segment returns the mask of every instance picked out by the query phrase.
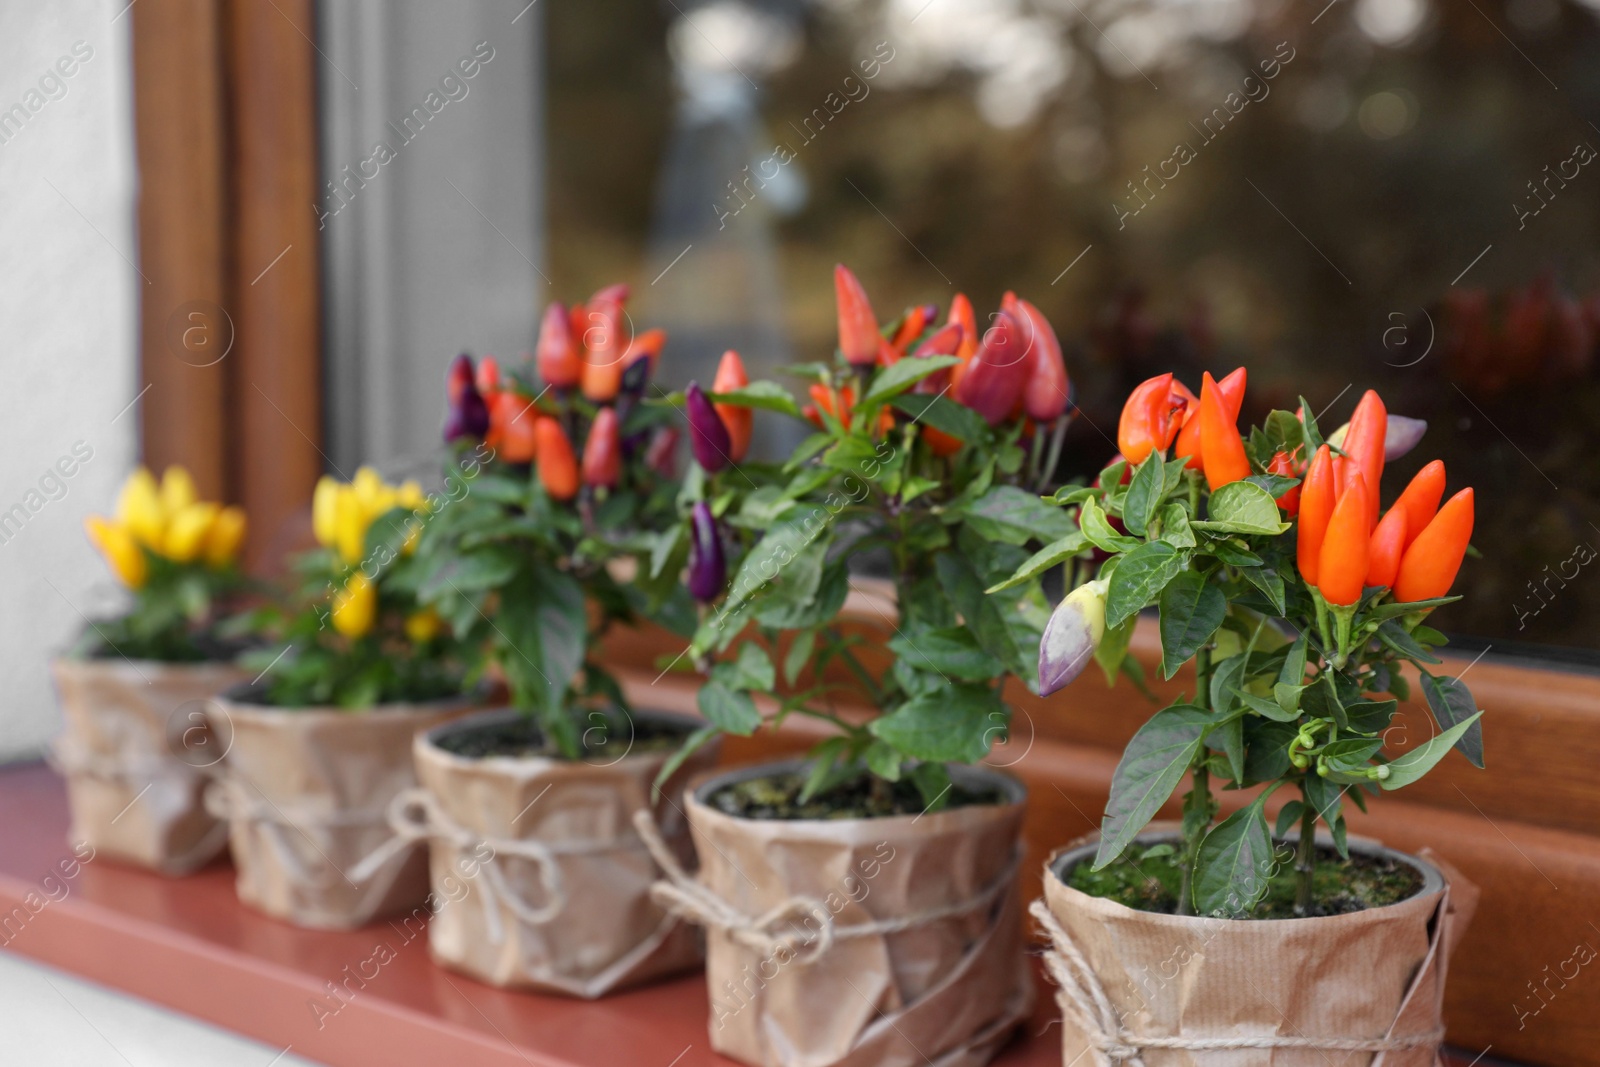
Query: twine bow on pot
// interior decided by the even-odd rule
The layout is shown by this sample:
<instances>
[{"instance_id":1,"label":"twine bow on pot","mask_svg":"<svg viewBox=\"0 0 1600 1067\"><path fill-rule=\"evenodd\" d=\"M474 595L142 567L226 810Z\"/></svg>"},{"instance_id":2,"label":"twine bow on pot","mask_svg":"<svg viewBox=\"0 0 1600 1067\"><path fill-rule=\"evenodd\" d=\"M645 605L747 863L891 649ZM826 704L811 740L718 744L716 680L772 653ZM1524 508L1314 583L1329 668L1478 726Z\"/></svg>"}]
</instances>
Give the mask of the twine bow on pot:
<instances>
[{"instance_id":1,"label":"twine bow on pot","mask_svg":"<svg viewBox=\"0 0 1600 1067\"><path fill-rule=\"evenodd\" d=\"M1058 987L1058 1002L1095 1052L1095 1067L1146 1067L1142 1053L1151 1050L1217 1051L1224 1050L1293 1048L1330 1052L1385 1052L1437 1047L1444 1038L1443 1027L1419 1034L1377 1038L1323 1037L1274 1035L1222 1037L1140 1035L1130 1031L1082 952L1042 899L1035 899L1028 910L1048 935L1051 944L1044 954L1045 967Z\"/></svg>"},{"instance_id":2,"label":"twine bow on pot","mask_svg":"<svg viewBox=\"0 0 1600 1067\"><path fill-rule=\"evenodd\" d=\"M805 895L792 896L757 916L746 915L685 871L660 834L648 812L639 811L633 819L639 835L666 877L651 888L652 899L667 911L696 924L721 930L745 947L770 957L786 950L802 965L817 961L839 940L887 935L987 908L1013 884L1020 859L1020 852L1011 859L995 879L970 898L936 908L896 917L838 926L824 901ZM795 928L807 918L816 922L814 931Z\"/></svg>"}]
</instances>

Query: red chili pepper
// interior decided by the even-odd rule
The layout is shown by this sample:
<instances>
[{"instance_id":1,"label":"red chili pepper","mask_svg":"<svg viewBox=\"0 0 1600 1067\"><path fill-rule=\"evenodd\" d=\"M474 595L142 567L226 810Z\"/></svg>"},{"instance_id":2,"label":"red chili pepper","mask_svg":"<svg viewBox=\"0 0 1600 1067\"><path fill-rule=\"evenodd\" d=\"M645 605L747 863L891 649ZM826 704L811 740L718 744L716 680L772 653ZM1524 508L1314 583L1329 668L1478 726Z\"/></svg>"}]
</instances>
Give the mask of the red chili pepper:
<instances>
[{"instance_id":1,"label":"red chili pepper","mask_svg":"<svg viewBox=\"0 0 1600 1067\"><path fill-rule=\"evenodd\" d=\"M1266 467L1269 473L1287 477L1299 478L1301 474L1288 452L1278 451ZM1275 499L1286 515L1292 518L1298 513L1301 494L1303 485L1297 484Z\"/></svg>"},{"instance_id":2,"label":"red chili pepper","mask_svg":"<svg viewBox=\"0 0 1600 1067\"><path fill-rule=\"evenodd\" d=\"M604 287L593 294L588 301L588 306L592 307L598 304L605 303L614 304L620 306L626 303L630 294L630 287L624 283L618 283Z\"/></svg>"},{"instance_id":3,"label":"red chili pepper","mask_svg":"<svg viewBox=\"0 0 1600 1067\"><path fill-rule=\"evenodd\" d=\"M875 316L863 287L853 273L841 264L837 264L834 272L837 312L839 346L847 361L854 366L872 366L877 362L881 338Z\"/></svg>"},{"instance_id":4,"label":"red chili pepper","mask_svg":"<svg viewBox=\"0 0 1600 1067\"><path fill-rule=\"evenodd\" d=\"M601 407L594 420L584 447L582 462L582 474L584 485L611 488L615 487L620 476L621 456L620 423L616 412L613 407Z\"/></svg>"},{"instance_id":5,"label":"red chili pepper","mask_svg":"<svg viewBox=\"0 0 1600 1067\"><path fill-rule=\"evenodd\" d=\"M1369 529L1377 523L1378 499L1384 463L1387 428L1387 412L1382 400L1374 390L1367 390L1363 395L1352 417L1341 447L1355 467L1359 468L1368 489Z\"/></svg>"},{"instance_id":6,"label":"red chili pepper","mask_svg":"<svg viewBox=\"0 0 1600 1067\"><path fill-rule=\"evenodd\" d=\"M1030 348L1032 365L1025 386L1023 398L1024 408L1029 417L1040 423L1051 423L1065 412L1070 404L1070 385L1060 344L1048 320L1035 306L1024 300L1018 300L1017 305Z\"/></svg>"},{"instance_id":7,"label":"red chili pepper","mask_svg":"<svg viewBox=\"0 0 1600 1067\"><path fill-rule=\"evenodd\" d=\"M995 315L995 324L984 334L978 350L951 391L958 402L980 414L992 427L1008 419L1022 400L1031 368L1025 343L1024 328L1016 317L1003 310Z\"/></svg>"},{"instance_id":8,"label":"red chili pepper","mask_svg":"<svg viewBox=\"0 0 1600 1067\"><path fill-rule=\"evenodd\" d=\"M875 366L882 367L891 366L902 358L902 353L888 340L880 336L878 343L878 353Z\"/></svg>"},{"instance_id":9,"label":"red chili pepper","mask_svg":"<svg viewBox=\"0 0 1600 1067\"><path fill-rule=\"evenodd\" d=\"M1460 567L1469 543L1474 521L1474 492L1467 487L1451 497L1405 550L1393 588L1395 599L1401 602L1413 602L1447 595Z\"/></svg>"},{"instance_id":10,"label":"red chili pepper","mask_svg":"<svg viewBox=\"0 0 1600 1067\"><path fill-rule=\"evenodd\" d=\"M1319 561L1328 523L1336 504L1332 455L1329 446L1324 444L1317 450L1301 487L1298 516L1297 545L1297 566L1307 585L1316 585L1319 575Z\"/></svg>"},{"instance_id":11,"label":"red chili pepper","mask_svg":"<svg viewBox=\"0 0 1600 1067\"><path fill-rule=\"evenodd\" d=\"M1170 397L1174 378L1170 372L1148 379L1133 390L1126 401L1119 420L1118 435L1119 451L1131 465L1140 464L1153 450L1165 453L1178 429L1173 419Z\"/></svg>"},{"instance_id":12,"label":"red chili pepper","mask_svg":"<svg viewBox=\"0 0 1600 1067\"><path fill-rule=\"evenodd\" d=\"M552 418L541 416L535 426L538 477L548 496L559 501L571 500L577 493L579 484L579 471L571 443L557 422Z\"/></svg>"},{"instance_id":13,"label":"red chili pepper","mask_svg":"<svg viewBox=\"0 0 1600 1067\"><path fill-rule=\"evenodd\" d=\"M1405 510L1407 514L1407 526L1406 543L1407 547L1426 528L1436 513L1446 484L1446 470L1442 461L1434 460L1423 467L1413 478L1392 507Z\"/></svg>"},{"instance_id":14,"label":"red chili pepper","mask_svg":"<svg viewBox=\"0 0 1600 1067\"><path fill-rule=\"evenodd\" d=\"M844 429L848 430L851 422L851 412L854 402L854 390L848 385L837 391L817 382L810 386L808 392L813 401L818 412L825 412L835 418ZM825 422L819 414L815 422L819 428L825 428Z\"/></svg>"},{"instance_id":15,"label":"red chili pepper","mask_svg":"<svg viewBox=\"0 0 1600 1067\"><path fill-rule=\"evenodd\" d=\"M1176 438L1175 456L1185 460L1188 467L1200 470L1202 466L1199 409L1199 402L1188 389L1175 380L1174 385L1174 410L1181 412L1182 426ZM1224 410L1230 423L1236 425L1241 409L1247 381L1247 368L1239 367L1216 384L1224 403ZM1185 402L1180 409L1178 402L1181 397Z\"/></svg>"},{"instance_id":16,"label":"red chili pepper","mask_svg":"<svg viewBox=\"0 0 1600 1067\"><path fill-rule=\"evenodd\" d=\"M559 303L551 303L542 322L536 350L536 363L540 377L547 385L557 388L569 388L578 384L582 375L582 363L573 344L571 326L567 310Z\"/></svg>"},{"instance_id":17,"label":"red chili pepper","mask_svg":"<svg viewBox=\"0 0 1600 1067\"><path fill-rule=\"evenodd\" d=\"M1369 567L1371 529L1367 522L1368 492L1364 477L1358 470L1348 483L1328 522L1319 557L1317 587L1330 604L1345 606L1353 604L1359 599Z\"/></svg>"},{"instance_id":18,"label":"red chili pepper","mask_svg":"<svg viewBox=\"0 0 1600 1067\"><path fill-rule=\"evenodd\" d=\"M965 295L959 292L953 297L947 323L961 326L962 332L960 343L954 353L962 362L951 369L950 383L953 388L964 375L969 362L977 350L980 338L972 305Z\"/></svg>"},{"instance_id":19,"label":"red chili pepper","mask_svg":"<svg viewBox=\"0 0 1600 1067\"><path fill-rule=\"evenodd\" d=\"M500 390L500 373L497 361L492 355L485 355L479 361L476 371L476 382L478 390L487 401L492 395Z\"/></svg>"},{"instance_id":20,"label":"red chili pepper","mask_svg":"<svg viewBox=\"0 0 1600 1067\"><path fill-rule=\"evenodd\" d=\"M667 338L665 330L658 328L652 328L637 335L629 345L622 361L624 369L640 358L648 358L651 362L651 369L653 373Z\"/></svg>"},{"instance_id":21,"label":"red chili pepper","mask_svg":"<svg viewBox=\"0 0 1600 1067\"><path fill-rule=\"evenodd\" d=\"M753 410L745 406L728 403L714 403L714 407L728 429L730 440L729 458L735 463L742 462L748 450L753 430ZM741 358L737 352L730 349L723 356L713 379L712 392L718 394L739 391L749 384L749 378Z\"/></svg>"},{"instance_id":22,"label":"red chili pepper","mask_svg":"<svg viewBox=\"0 0 1600 1067\"><path fill-rule=\"evenodd\" d=\"M1369 586L1384 587L1392 586L1397 576L1406 541L1408 517L1405 509L1397 506L1391 508L1373 530L1370 541L1369 561L1365 584Z\"/></svg>"},{"instance_id":23,"label":"red chili pepper","mask_svg":"<svg viewBox=\"0 0 1600 1067\"><path fill-rule=\"evenodd\" d=\"M1249 476L1252 470L1235 423L1237 416L1229 417L1215 381L1207 372L1203 379L1199 416L1203 467L1208 485L1212 491Z\"/></svg>"}]
</instances>

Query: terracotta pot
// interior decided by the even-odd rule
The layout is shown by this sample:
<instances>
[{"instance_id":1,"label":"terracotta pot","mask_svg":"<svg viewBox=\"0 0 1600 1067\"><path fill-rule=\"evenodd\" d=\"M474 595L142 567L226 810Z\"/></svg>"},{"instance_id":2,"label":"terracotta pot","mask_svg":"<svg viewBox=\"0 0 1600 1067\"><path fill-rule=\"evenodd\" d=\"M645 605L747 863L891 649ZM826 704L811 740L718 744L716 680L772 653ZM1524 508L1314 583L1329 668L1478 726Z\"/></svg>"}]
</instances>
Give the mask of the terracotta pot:
<instances>
[{"instance_id":1,"label":"terracotta pot","mask_svg":"<svg viewBox=\"0 0 1600 1067\"><path fill-rule=\"evenodd\" d=\"M710 1042L719 1053L761 1067L963 1067L987 1063L1031 1008L1033 981L1024 954L1016 876L1026 791L1019 781L988 768L951 768L959 785L1001 790L1004 803L961 807L915 816L828 820L757 820L731 816L707 805L709 794L734 781L803 769L803 762L743 768L711 778L695 787L686 806L701 866L697 882L664 884L660 896L707 925L707 974L711 1003Z\"/></svg>"},{"instance_id":2,"label":"terracotta pot","mask_svg":"<svg viewBox=\"0 0 1600 1067\"><path fill-rule=\"evenodd\" d=\"M175 664L114 658L62 659L51 664L66 728L53 745L50 760L66 779L74 840L87 842L100 854L170 875L190 874L218 855L226 844L226 830L203 808L202 797L208 772L220 759L220 750L208 732L202 702L246 677L230 663Z\"/></svg>"},{"instance_id":3,"label":"terracotta pot","mask_svg":"<svg viewBox=\"0 0 1600 1067\"><path fill-rule=\"evenodd\" d=\"M703 955L696 930L678 922L650 900L650 887L660 872L632 826L635 813L650 812L685 859L691 854L678 799L688 778L712 766L719 746L713 742L693 754L652 801L652 784L673 749L638 753L624 742L618 755L599 755L576 761L537 757L462 758L435 744L443 736L518 719L516 709L503 709L466 718L416 738L415 759L425 793L418 797L411 832L431 839L430 950L436 962L490 984L593 998L630 985L698 966ZM696 719L639 711L634 719L681 727L685 734L701 724Z\"/></svg>"},{"instance_id":4,"label":"terracotta pot","mask_svg":"<svg viewBox=\"0 0 1600 1067\"><path fill-rule=\"evenodd\" d=\"M316 928L354 928L383 915L404 912L421 905L427 893L426 859L416 842L397 839L388 822L388 807L398 794L417 784L410 751L414 735L477 706L476 697L465 696L423 704L393 703L366 709L328 707L284 708L249 702L238 688L206 705L213 733L228 744L224 773L206 794L212 813L228 820L238 895L243 902L295 925Z\"/></svg>"},{"instance_id":5,"label":"terracotta pot","mask_svg":"<svg viewBox=\"0 0 1600 1067\"><path fill-rule=\"evenodd\" d=\"M1443 1032L1441 1006L1449 953L1470 920L1477 890L1439 860L1405 855L1369 841L1350 840L1350 852L1387 858L1420 872L1423 884L1413 896L1391 905L1336 916L1275 920L1188 917L1140 911L1072 889L1063 881L1078 863L1093 860L1095 842L1061 849L1047 862L1044 898L1032 907L1053 942L1047 961L1063 1007L1063 1061L1099 1066L1137 1062L1151 1067L1432 1067ZM1149 833L1139 839L1146 844L1177 840L1171 833Z\"/></svg>"}]
</instances>

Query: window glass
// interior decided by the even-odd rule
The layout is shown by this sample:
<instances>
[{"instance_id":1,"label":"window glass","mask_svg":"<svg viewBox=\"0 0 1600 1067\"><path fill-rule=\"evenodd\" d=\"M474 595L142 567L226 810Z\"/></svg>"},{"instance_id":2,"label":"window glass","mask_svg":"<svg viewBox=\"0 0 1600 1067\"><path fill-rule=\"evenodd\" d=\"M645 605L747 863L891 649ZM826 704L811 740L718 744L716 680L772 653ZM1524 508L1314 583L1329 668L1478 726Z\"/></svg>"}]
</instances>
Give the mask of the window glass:
<instances>
[{"instance_id":1,"label":"window glass","mask_svg":"<svg viewBox=\"0 0 1600 1067\"><path fill-rule=\"evenodd\" d=\"M1174 368L1195 387L1202 369L1250 368L1248 419L1304 396L1328 429L1344 421L1364 388L1379 388L1392 412L1429 420L1423 445L1387 472L1386 500L1429 458L1445 460L1451 489L1477 487L1477 559L1464 567L1466 600L1439 612L1439 625L1497 647L1600 650L1600 466L1592 457L1600 411L1593 364L1600 324L1600 130L1584 116L1600 115L1600 1L1284 0L865 0L806 5L725 1L699 6L592 0L548 11L551 259L559 285L576 294L621 276L635 282L639 314L670 325L670 362L681 376L707 375L724 346L743 346L763 370L832 346L831 264L846 261L865 281L881 314L962 291L989 309L1008 285L1044 309L1063 338L1083 413L1070 432L1064 473L1090 475L1112 455L1119 399L1144 376Z\"/></svg>"}]
</instances>

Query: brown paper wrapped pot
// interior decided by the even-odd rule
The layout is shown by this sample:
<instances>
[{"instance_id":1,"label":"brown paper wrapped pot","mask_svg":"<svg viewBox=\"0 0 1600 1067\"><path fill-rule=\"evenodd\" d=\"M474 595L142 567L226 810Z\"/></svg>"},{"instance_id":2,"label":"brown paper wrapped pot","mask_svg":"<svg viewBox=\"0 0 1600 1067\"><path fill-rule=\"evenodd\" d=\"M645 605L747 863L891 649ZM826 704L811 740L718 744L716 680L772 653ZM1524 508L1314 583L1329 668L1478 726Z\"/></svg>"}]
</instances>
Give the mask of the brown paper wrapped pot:
<instances>
[{"instance_id":1,"label":"brown paper wrapped pot","mask_svg":"<svg viewBox=\"0 0 1600 1067\"><path fill-rule=\"evenodd\" d=\"M236 690L207 704L214 734L228 743L224 776L210 788L208 806L228 819L238 895L244 903L296 925L317 928L354 928L384 915L406 912L420 905L427 894L426 859L419 844L396 840L386 814L394 798L417 782L411 756L412 736L476 706L471 696L421 704L392 703L366 709L328 707L284 708L249 702L245 692Z\"/></svg>"},{"instance_id":2,"label":"brown paper wrapped pot","mask_svg":"<svg viewBox=\"0 0 1600 1067\"><path fill-rule=\"evenodd\" d=\"M915 816L827 820L757 820L730 816L705 803L710 794L734 781L803 769L803 762L748 767L714 777L696 786L686 804L701 868L694 886L674 885L662 893L706 921L711 1045L724 1055L761 1067L973 1067L993 1057L1031 1008L1033 984L1024 950L1015 878L1026 789L1016 779L985 768L953 767L952 774L962 786L1000 789L1004 803L967 806Z\"/></svg>"},{"instance_id":3,"label":"brown paper wrapped pot","mask_svg":"<svg viewBox=\"0 0 1600 1067\"><path fill-rule=\"evenodd\" d=\"M691 855L679 800L687 780L713 766L719 745L711 743L692 754L652 801L652 784L673 749L598 755L575 761L538 757L462 758L433 743L444 734L505 723L521 716L514 708L471 716L416 738L417 771L426 791L418 831L431 839L432 902L428 944L435 961L489 984L593 998L630 985L698 966L703 956L698 932L664 912L649 896L659 871L632 826L636 812L649 812L683 860ZM640 711L633 718L688 732L701 724L687 717Z\"/></svg>"},{"instance_id":4,"label":"brown paper wrapped pot","mask_svg":"<svg viewBox=\"0 0 1600 1067\"><path fill-rule=\"evenodd\" d=\"M170 875L188 874L212 860L226 846L226 830L202 805L208 770L220 760L220 751L207 730L203 701L245 678L240 670L228 663L165 663L114 658L62 659L51 664L66 728L53 745L51 760L66 779L74 840L87 842L100 854Z\"/></svg>"},{"instance_id":5,"label":"brown paper wrapped pot","mask_svg":"<svg viewBox=\"0 0 1600 1067\"><path fill-rule=\"evenodd\" d=\"M1232 920L1145 912L1083 893L1062 881L1075 866L1093 859L1094 843L1061 849L1046 864L1044 901L1034 903L1035 914L1052 934L1050 966L1063 1008L1063 1062L1095 1067L1141 1062L1146 1067L1433 1067L1442 1033L1441 1006L1449 955L1471 918L1477 890L1440 861L1399 854L1374 842L1351 839L1350 851L1386 857L1418 870L1424 882L1415 895L1388 906L1335 916L1274 920ZM1178 1049L1144 1044L1151 1039L1211 1046ZM1147 845L1176 838L1155 832L1139 838Z\"/></svg>"}]
</instances>

